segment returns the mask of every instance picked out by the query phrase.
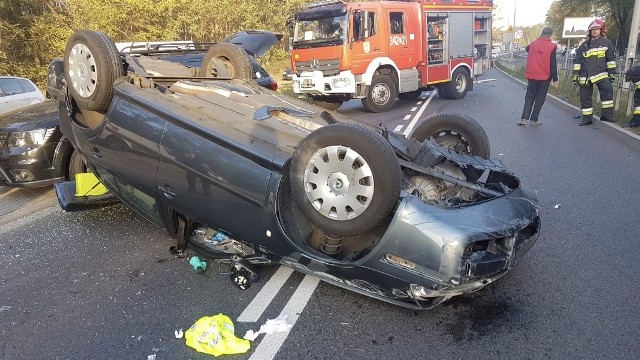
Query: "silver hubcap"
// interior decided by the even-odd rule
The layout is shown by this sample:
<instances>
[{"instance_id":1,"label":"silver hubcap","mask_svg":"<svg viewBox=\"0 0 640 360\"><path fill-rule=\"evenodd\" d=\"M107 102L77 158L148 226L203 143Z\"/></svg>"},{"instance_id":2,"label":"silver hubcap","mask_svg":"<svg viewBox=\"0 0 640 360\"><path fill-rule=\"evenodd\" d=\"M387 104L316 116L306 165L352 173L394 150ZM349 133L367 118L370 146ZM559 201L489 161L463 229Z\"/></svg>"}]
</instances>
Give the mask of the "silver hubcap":
<instances>
[{"instance_id":1,"label":"silver hubcap","mask_svg":"<svg viewBox=\"0 0 640 360\"><path fill-rule=\"evenodd\" d=\"M330 146L318 150L311 158L306 167L304 177L304 185L307 198L317 211L328 218L336 220L347 220L355 218L363 213L369 207L374 191L374 182L371 168L363 158L356 151L344 146Z\"/></svg>"},{"instance_id":2,"label":"silver hubcap","mask_svg":"<svg viewBox=\"0 0 640 360\"><path fill-rule=\"evenodd\" d=\"M71 80L72 86L77 93L82 97L86 98L91 96L95 92L97 80L96 63L95 58L87 47L82 44L76 44L72 48L68 58L69 68L69 76Z\"/></svg>"},{"instance_id":3,"label":"silver hubcap","mask_svg":"<svg viewBox=\"0 0 640 360\"><path fill-rule=\"evenodd\" d=\"M456 91L460 93L463 92L466 87L466 79L463 74L462 76L461 74L457 76L456 81Z\"/></svg>"},{"instance_id":4,"label":"silver hubcap","mask_svg":"<svg viewBox=\"0 0 640 360\"><path fill-rule=\"evenodd\" d=\"M390 97L390 92L388 87L384 84L377 84L373 87L372 92L372 100L377 104L384 104L388 102Z\"/></svg>"}]
</instances>

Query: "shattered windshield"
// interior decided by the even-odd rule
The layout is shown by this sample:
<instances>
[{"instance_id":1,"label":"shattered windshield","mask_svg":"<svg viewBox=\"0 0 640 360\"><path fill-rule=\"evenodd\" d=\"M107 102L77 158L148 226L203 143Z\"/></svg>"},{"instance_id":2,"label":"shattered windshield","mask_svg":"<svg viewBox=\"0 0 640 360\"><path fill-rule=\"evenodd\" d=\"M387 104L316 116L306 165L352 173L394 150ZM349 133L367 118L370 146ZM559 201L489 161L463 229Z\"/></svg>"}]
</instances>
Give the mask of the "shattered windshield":
<instances>
[{"instance_id":1,"label":"shattered windshield","mask_svg":"<svg viewBox=\"0 0 640 360\"><path fill-rule=\"evenodd\" d=\"M344 43L347 37L347 14L338 16L325 18L305 20L300 20L296 21L293 33L293 46L299 46L331 43L340 44Z\"/></svg>"}]
</instances>

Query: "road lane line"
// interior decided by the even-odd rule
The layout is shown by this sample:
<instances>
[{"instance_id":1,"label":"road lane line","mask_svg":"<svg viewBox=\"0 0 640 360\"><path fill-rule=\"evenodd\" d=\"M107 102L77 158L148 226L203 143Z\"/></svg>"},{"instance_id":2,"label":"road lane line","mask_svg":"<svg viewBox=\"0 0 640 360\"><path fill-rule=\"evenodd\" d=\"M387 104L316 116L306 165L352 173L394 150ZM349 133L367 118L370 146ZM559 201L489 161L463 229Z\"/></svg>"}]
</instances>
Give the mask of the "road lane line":
<instances>
[{"instance_id":1,"label":"road lane line","mask_svg":"<svg viewBox=\"0 0 640 360\"><path fill-rule=\"evenodd\" d=\"M404 125L398 125L394 130L394 132L399 133L402 129Z\"/></svg>"},{"instance_id":2,"label":"road lane line","mask_svg":"<svg viewBox=\"0 0 640 360\"><path fill-rule=\"evenodd\" d=\"M27 209L32 211L28 215L24 212L17 211L6 215L0 222L0 236L7 232L29 224L42 218L62 210L57 206L52 206L48 205L48 207L33 212L33 208L30 207Z\"/></svg>"},{"instance_id":3,"label":"road lane line","mask_svg":"<svg viewBox=\"0 0 640 360\"><path fill-rule=\"evenodd\" d=\"M411 115L410 114L406 115L403 119L403 121L409 120L411 117Z\"/></svg>"},{"instance_id":4,"label":"road lane line","mask_svg":"<svg viewBox=\"0 0 640 360\"><path fill-rule=\"evenodd\" d=\"M258 293L252 301L236 320L239 322L254 322L258 321L260 317L293 272L293 269L285 266L280 266L274 274Z\"/></svg>"},{"instance_id":5,"label":"road lane line","mask_svg":"<svg viewBox=\"0 0 640 360\"><path fill-rule=\"evenodd\" d=\"M318 284L320 279L314 276L306 275L280 314L281 315L287 315L286 322L294 326L305 307ZM290 332L285 332L268 334L264 337L249 360L272 360L286 339Z\"/></svg>"},{"instance_id":6,"label":"road lane line","mask_svg":"<svg viewBox=\"0 0 640 360\"><path fill-rule=\"evenodd\" d=\"M413 107L410 111L411 112L415 112L417 109L417 107Z\"/></svg>"},{"instance_id":7,"label":"road lane line","mask_svg":"<svg viewBox=\"0 0 640 360\"><path fill-rule=\"evenodd\" d=\"M403 134L405 137L409 135L413 129L418 120L423 113L430 102L435 95L437 91L432 91L431 94L425 102L417 113L416 113L411 122L407 127Z\"/></svg>"}]
</instances>

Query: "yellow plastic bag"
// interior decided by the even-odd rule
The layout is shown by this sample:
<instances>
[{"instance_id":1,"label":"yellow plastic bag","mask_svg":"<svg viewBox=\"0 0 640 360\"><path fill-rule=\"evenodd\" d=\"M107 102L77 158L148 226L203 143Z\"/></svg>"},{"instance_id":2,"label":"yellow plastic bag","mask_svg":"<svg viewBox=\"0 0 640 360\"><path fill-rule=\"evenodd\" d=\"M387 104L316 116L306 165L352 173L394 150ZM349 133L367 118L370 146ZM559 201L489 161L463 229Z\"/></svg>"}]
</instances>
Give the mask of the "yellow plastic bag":
<instances>
[{"instance_id":1,"label":"yellow plastic bag","mask_svg":"<svg viewBox=\"0 0 640 360\"><path fill-rule=\"evenodd\" d=\"M103 195L108 191L104 185L97 179L93 173L79 173L75 175L75 179L76 189L75 196L88 196Z\"/></svg>"},{"instance_id":2,"label":"yellow plastic bag","mask_svg":"<svg viewBox=\"0 0 640 360\"><path fill-rule=\"evenodd\" d=\"M222 314L218 314L214 316L206 316L199 319L185 334L186 344L199 352L217 356L225 354L233 354L246 353L250 348L250 342L236 337L234 333L234 325L228 316Z\"/></svg>"}]
</instances>

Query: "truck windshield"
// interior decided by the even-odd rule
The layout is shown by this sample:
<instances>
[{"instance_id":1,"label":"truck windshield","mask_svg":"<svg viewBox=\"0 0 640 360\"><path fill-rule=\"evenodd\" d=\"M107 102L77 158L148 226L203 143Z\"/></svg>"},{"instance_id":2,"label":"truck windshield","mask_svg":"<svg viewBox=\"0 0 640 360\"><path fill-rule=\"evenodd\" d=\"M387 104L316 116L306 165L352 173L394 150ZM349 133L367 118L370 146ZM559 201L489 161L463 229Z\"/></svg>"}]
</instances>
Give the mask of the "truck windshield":
<instances>
[{"instance_id":1,"label":"truck windshield","mask_svg":"<svg viewBox=\"0 0 640 360\"><path fill-rule=\"evenodd\" d=\"M347 38L347 14L339 16L315 19L303 20L297 20L294 25L292 38L294 47L312 47L317 45L336 44L343 44Z\"/></svg>"}]
</instances>

